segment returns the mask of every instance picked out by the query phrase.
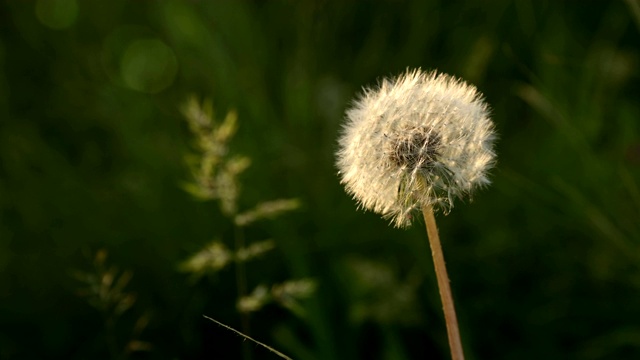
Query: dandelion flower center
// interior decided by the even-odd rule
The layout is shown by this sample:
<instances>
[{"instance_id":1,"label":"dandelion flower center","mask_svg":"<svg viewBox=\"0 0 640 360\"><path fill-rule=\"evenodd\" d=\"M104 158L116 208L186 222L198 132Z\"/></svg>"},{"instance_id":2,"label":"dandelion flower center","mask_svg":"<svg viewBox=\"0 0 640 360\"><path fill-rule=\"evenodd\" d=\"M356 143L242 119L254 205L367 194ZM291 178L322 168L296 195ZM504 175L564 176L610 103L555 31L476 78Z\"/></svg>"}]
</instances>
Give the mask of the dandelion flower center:
<instances>
[{"instance_id":1,"label":"dandelion flower center","mask_svg":"<svg viewBox=\"0 0 640 360\"><path fill-rule=\"evenodd\" d=\"M391 145L392 149L389 158L396 165L405 168L410 171L417 170L423 170L428 171L433 168L439 154L439 148L441 143L441 139L435 132L422 128L411 132L403 138L401 138Z\"/></svg>"}]
</instances>

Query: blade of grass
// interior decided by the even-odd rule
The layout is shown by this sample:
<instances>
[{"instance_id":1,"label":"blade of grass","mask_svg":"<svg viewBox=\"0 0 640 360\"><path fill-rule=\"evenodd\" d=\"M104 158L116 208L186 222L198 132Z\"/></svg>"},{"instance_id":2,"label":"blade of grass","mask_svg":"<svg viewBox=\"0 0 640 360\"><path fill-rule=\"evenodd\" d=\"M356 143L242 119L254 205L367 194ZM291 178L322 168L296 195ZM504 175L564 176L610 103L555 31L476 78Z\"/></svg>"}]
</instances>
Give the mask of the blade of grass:
<instances>
[{"instance_id":1,"label":"blade of grass","mask_svg":"<svg viewBox=\"0 0 640 360\"><path fill-rule=\"evenodd\" d=\"M231 331L244 338L253 342L258 345L263 347L282 358L288 360L293 360L293 359L280 352L269 346L250 337L250 336L246 335L241 332L210 317L203 315L203 317L225 328L226 329Z\"/></svg>"}]
</instances>

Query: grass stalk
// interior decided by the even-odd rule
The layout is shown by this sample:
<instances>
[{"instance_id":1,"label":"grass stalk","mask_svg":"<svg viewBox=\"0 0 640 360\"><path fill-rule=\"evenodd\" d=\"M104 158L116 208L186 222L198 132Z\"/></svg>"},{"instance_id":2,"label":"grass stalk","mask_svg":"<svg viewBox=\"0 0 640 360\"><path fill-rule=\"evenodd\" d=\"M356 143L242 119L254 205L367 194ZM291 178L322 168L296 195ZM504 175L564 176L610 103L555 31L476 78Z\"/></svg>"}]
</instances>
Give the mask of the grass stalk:
<instances>
[{"instance_id":1,"label":"grass stalk","mask_svg":"<svg viewBox=\"0 0 640 360\"><path fill-rule=\"evenodd\" d=\"M459 331L458 323L451 291L449 278L447 272L440 240L433 210L432 206L428 205L422 209L433 258L440 296L442 301L447 331L451 354L453 360L464 360L464 356Z\"/></svg>"},{"instance_id":2,"label":"grass stalk","mask_svg":"<svg viewBox=\"0 0 640 360\"><path fill-rule=\"evenodd\" d=\"M249 336L241 332L210 317L203 315L203 317L223 327L228 330L229 330L254 343L270 351L280 357L286 360L293 360L293 359L269 346L252 338Z\"/></svg>"},{"instance_id":3,"label":"grass stalk","mask_svg":"<svg viewBox=\"0 0 640 360\"><path fill-rule=\"evenodd\" d=\"M244 261L236 261L236 279L238 298L241 299L247 295L247 283L245 266ZM245 248L244 234L239 226L234 226L235 237L234 235L236 253ZM245 312L240 312L242 331L247 338L250 333L250 323L249 314ZM242 343L243 360L252 360L252 353L248 343Z\"/></svg>"}]
</instances>

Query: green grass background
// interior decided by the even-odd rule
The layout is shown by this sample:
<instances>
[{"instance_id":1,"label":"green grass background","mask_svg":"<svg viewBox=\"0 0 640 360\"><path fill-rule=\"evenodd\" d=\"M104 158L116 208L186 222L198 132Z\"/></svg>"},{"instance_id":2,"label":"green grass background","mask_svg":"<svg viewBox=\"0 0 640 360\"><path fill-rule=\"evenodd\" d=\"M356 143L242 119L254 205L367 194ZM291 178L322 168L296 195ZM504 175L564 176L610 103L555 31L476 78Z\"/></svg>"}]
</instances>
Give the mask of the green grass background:
<instances>
[{"instance_id":1,"label":"green grass background","mask_svg":"<svg viewBox=\"0 0 640 360\"><path fill-rule=\"evenodd\" d=\"M498 165L492 172L493 185L438 218L467 359L632 359L640 357L640 19L633 1L400 1L378 2L326 1L3 1L0 5L0 359L70 359L109 358L103 315L76 293L81 286L73 272L90 270L94 252L108 250L108 263L134 273L127 290L137 295L135 305L118 320L115 342L125 344L137 317L147 313L151 321L139 338L151 344L153 350L129 356L144 359L241 359L244 340L202 318L203 313L239 329L241 320L234 306L237 296L233 267L196 282L177 270L179 263L216 237L232 245L233 228L213 203L196 201L180 188L191 177L184 158L194 147L179 108L190 94L213 100L219 118L230 109L238 109L240 128L231 148L252 158L252 165L242 177L241 209L272 198L299 197L302 210L250 227L246 239L274 238L277 250L246 266L249 287L312 276L319 285L314 297L303 302L304 317L272 305L251 316L251 335L297 359L448 359L448 345L426 235L420 223L408 230L395 230L377 215L360 211L339 184L333 156L345 108L362 87L410 68L438 69L473 82L487 97L500 138L497 144ZM254 359L276 359L275 355L251 345Z\"/></svg>"}]
</instances>

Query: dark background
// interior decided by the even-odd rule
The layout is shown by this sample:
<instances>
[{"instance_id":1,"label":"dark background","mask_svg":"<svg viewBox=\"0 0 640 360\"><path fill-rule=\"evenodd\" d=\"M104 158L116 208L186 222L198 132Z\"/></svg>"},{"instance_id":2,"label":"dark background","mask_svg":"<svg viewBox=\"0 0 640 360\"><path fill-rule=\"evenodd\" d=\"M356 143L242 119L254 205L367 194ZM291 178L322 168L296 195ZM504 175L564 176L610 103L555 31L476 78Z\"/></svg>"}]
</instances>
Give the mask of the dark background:
<instances>
[{"instance_id":1,"label":"dark background","mask_svg":"<svg viewBox=\"0 0 640 360\"><path fill-rule=\"evenodd\" d=\"M336 142L345 109L362 87L410 68L437 69L471 81L486 95L499 134L497 167L492 171L493 186L476 193L472 201L458 201L450 215L438 217L467 359L630 359L640 357L640 12L637 1L417 1L413 2L287 1L1 1L0 5L0 359L58 358L242 359L243 339L201 317L205 314L240 329L240 317L234 305L238 297L233 266L196 280L179 270L179 264L215 237L232 246L233 227L214 202L197 201L180 187L192 179L184 156L193 152L192 137L179 109L189 95L212 99L219 119L231 108L239 112L239 130L231 145L234 152L252 157L252 165L242 176L241 209L263 200L298 197L302 209L247 228L246 241L273 238L277 249L246 266L249 288L309 276L319 284L313 296L301 303L304 312L296 314L272 303L251 316L251 335L296 359L448 359L448 344L426 235L420 222L408 230L395 229L377 215L360 211L340 186L334 163ZM107 253L106 264L133 275L123 292L136 295L134 304L115 320L82 295L86 285L74 274L93 271L94 256ZM151 350L126 354L120 350L137 338ZM247 346L254 359L278 358L262 348ZM136 320L148 318L148 325L133 339Z\"/></svg>"}]
</instances>

